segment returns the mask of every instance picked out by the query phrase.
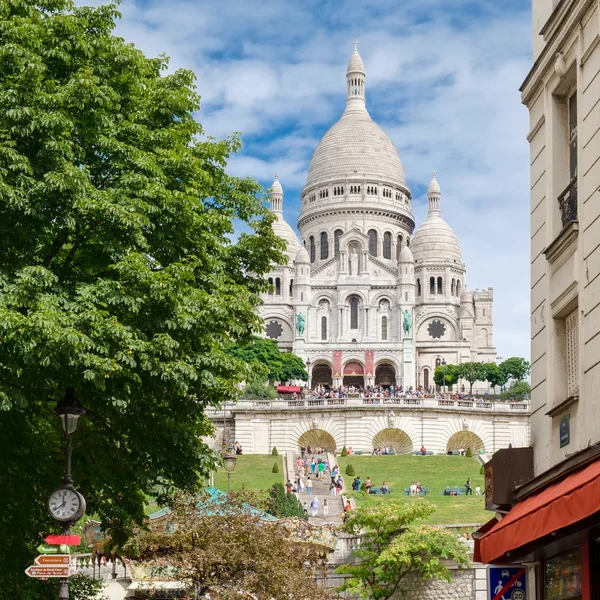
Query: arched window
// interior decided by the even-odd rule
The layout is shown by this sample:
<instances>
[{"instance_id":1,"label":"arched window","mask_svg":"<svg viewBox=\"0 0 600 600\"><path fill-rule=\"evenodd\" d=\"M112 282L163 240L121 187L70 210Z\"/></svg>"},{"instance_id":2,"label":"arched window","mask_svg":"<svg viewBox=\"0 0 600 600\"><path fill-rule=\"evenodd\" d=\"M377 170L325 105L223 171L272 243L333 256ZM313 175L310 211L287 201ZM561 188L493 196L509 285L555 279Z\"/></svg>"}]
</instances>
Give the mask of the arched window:
<instances>
[{"instance_id":1,"label":"arched window","mask_svg":"<svg viewBox=\"0 0 600 600\"><path fill-rule=\"evenodd\" d=\"M402 248L403 242L403 238L402 234L397 236L396 255L396 259L398 262Z\"/></svg>"},{"instance_id":2,"label":"arched window","mask_svg":"<svg viewBox=\"0 0 600 600\"><path fill-rule=\"evenodd\" d=\"M460 289L461 285L460 280L457 280L456 287L456 295L459 296L460 296Z\"/></svg>"},{"instance_id":3,"label":"arched window","mask_svg":"<svg viewBox=\"0 0 600 600\"><path fill-rule=\"evenodd\" d=\"M334 250L335 256L339 256L340 248L340 238L343 234L343 230L338 229L334 231Z\"/></svg>"},{"instance_id":4,"label":"arched window","mask_svg":"<svg viewBox=\"0 0 600 600\"><path fill-rule=\"evenodd\" d=\"M328 258L328 236L326 232L322 232L320 235L320 256L321 260L323 260Z\"/></svg>"},{"instance_id":5,"label":"arched window","mask_svg":"<svg viewBox=\"0 0 600 600\"><path fill-rule=\"evenodd\" d=\"M271 277L267 279L270 286L268 294L271 295L275 294L274 293L273 286L274 282L272 277Z\"/></svg>"},{"instance_id":6,"label":"arched window","mask_svg":"<svg viewBox=\"0 0 600 600\"><path fill-rule=\"evenodd\" d=\"M358 323L359 301L355 298L350 299L350 329L358 329Z\"/></svg>"},{"instance_id":7,"label":"arched window","mask_svg":"<svg viewBox=\"0 0 600 600\"><path fill-rule=\"evenodd\" d=\"M441 358L439 357L437 357L435 361L435 364L436 368L440 366L441 364Z\"/></svg>"},{"instance_id":8,"label":"arched window","mask_svg":"<svg viewBox=\"0 0 600 600\"><path fill-rule=\"evenodd\" d=\"M374 230L369 230L368 234L369 240L369 252L372 256L376 257L377 255L377 232Z\"/></svg>"},{"instance_id":9,"label":"arched window","mask_svg":"<svg viewBox=\"0 0 600 600\"><path fill-rule=\"evenodd\" d=\"M429 291L430 295L434 295L435 293L435 279L434 277L430 277L430 286L429 284L430 289Z\"/></svg>"},{"instance_id":10,"label":"arched window","mask_svg":"<svg viewBox=\"0 0 600 600\"><path fill-rule=\"evenodd\" d=\"M424 368L423 371L423 386L425 390L429 390L429 375L430 373L428 368Z\"/></svg>"},{"instance_id":11,"label":"arched window","mask_svg":"<svg viewBox=\"0 0 600 600\"><path fill-rule=\"evenodd\" d=\"M279 296L281 295L281 280L278 276L275 280L275 294Z\"/></svg>"},{"instance_id":12,"label":"arched window","mask_svg":"<svg viewBox=\"0 0 600 600\"><path fill-rule=\"evenodd\" d=\"M437 280L437 292L440 296L441 295L444 293L443 290L443 282L442 277L438 277Z\"/></svg>"},{"instance_id":13,"label":"arched window","mask_svg":"<svg viewBox=\"0 0 600 600\"><path fill-rule=\"evenodd\" d=\"M289 296L292 297L293 295L293 288L294 280L292 279L290 279L289 288Z\"/></svg>"},{"instance_id":14,"label":"arched window","mask_svg":"<svg viewBox=\"0 0 600 600\"><path fill-rule=\"evenodd\" d=\"M388 320L386 316L383 316L381 322L381 339L385 342L388 338Z\"/></svg>"},{"instance_id":15,"label":"arched window","mask_svg":"<svg viewBox=\"0 0 600 600\"><path fill-rule=\"evenodd\" d=\"M383 259L391 259L392 245L392 234L389 232L385 232L383 242Z\"/></svg>"},{"instance_id":16,"label":"arched window","mask_svg":"<svg viewBox=\"0 0 600 600\"><path fill-rule=\"evenodd\" d=\"M421 282L419 277L416 281L417 285L417 297L421 296L421 291L422 293L421 286Z\"/></svg>"},{"instance_id":17,"label":"arched window","mask_svg":"<svg viewBox=\"0 0 600 600\"><path fill-rule=\"evenodd\" d=\"M327 318L328 317L324 316L321 319L321 340L327 340Z\"/></svg>"},{"instance_id":18,"label":"arched window","mask_svg":"<svg viewBox=\"0 0 600 600\"><path fill-rule=\"evenodd\" d=\"M455 279L453 278L451 282L451 295L454 296L455 294Z\"/></svg>"},{"instance_id":19,"label":"arched window","mask_svg":"<svg viewBox=\"0 0 600 600\"><path fill-rule=\"evenodd\" d=\"M316 258L316 256L315 241L314 236L310 236L309 240L310 250L310 259L311 263L315 262Z\"/></svg>"}]
</instances>

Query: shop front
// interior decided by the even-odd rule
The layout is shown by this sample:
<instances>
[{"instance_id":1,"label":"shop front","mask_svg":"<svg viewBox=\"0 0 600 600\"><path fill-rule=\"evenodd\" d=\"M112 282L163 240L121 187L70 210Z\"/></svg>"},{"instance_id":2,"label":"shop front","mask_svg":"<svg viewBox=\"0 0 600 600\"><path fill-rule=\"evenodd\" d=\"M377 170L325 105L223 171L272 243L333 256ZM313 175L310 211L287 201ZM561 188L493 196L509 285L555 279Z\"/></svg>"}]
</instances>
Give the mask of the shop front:
<instances>
[{"instance_id":1,"label":"shop front","mask_svg":"<svg viewBox=\"0 0 600 600\"><path fill-rule=\"evenodd\" d=\"M578 464L561 464L551 473L547 473L513 489L513 506L507 507L494 503L494 488L503 488L504 482L495 476L492 461L486 465L486 505L491 502L492 510L498 510L495 517L475 533L475 560L487 564L510 565L526 565L530 570L528 600L600 600L600 457L595 449L586 456L579 456Z\"/></svg>"}]
</instances>

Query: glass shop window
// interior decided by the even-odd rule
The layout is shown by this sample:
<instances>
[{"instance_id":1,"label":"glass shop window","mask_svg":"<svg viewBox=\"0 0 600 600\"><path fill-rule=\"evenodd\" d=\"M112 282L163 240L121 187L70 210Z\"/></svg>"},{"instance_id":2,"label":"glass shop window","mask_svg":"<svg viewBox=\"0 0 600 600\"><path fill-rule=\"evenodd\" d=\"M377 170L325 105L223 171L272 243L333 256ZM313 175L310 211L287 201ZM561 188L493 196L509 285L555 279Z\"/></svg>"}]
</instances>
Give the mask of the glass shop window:
<instances>
[{"instance_id":1,"label":"glass shop window","mask_svg":"<svg viewBox=\"0 0 600 600\"><path fill-rule=\"evenodd\" d=\"M552 558L544 562L544 600L580 600L582 597L582 560L580 548L576 548Z\"/></svg>"}]
</instances>

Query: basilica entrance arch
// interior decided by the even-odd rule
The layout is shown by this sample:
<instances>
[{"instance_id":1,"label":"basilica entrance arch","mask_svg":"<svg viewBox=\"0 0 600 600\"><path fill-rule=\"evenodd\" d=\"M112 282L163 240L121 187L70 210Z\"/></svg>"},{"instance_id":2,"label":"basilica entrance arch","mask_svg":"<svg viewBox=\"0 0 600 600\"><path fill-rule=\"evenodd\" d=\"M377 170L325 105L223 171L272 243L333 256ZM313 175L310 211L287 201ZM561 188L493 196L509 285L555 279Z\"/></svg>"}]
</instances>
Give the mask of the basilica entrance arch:
<instances>
[{"instance_id":1,"label":"basilica entrance arch","mask_svg":"<svg viewBox=\"0 0 600 600\"><path fill-rule=\"evenodd\" d=\"M396 428L386 428L377 433L374 437L372 441L373 448L381 448L385 447L389 448L393 448L396 454L411 454L413 450L413 444L409 435L403 430Z\"/></svg>"},{"instance_id":2,"label":"basilica entrance arch","mask_svg":"<svg viewBox=\"0 0 600 600\"><path fill-rule=\"evenodd\" d=\"M396 383L396 373L395 369L393 365L389 363L380 363L376 366L375 373L375 384L380 385L385 388L388 388Z\"/></svg>"},{"instance_id":3,"label":"basilica entrance arch","mask_svg":"<svg viewBox=\"0 0 600 600\"><path fill-rule=\"evenodd\" d=\"M346 386L355 386L364 387L364 369L361 363L357 361L349 361L344 367L344 371L343 384Z\"/></svg>"},{"instance_id":4,"label":"basilica entrance arch","mask_svg":"<svg viewBox=\"0 0 600 600\"><path fill-rule=\"evenodd\" d=\"M313 388L318 386L331 387L332 385L332 368L330 364L324 363L318 363L312 366L312 372L311 383Z\"/></svg>"},{"instance_id":5,"label":"basilica entrance arch","mask_svg":"<svg viewBox=\"0 0 600 600\"><path fill-rule=\"evenodd\" d=\"M481 449L485 453L485 447L483 442L480 437L470 431L460 431L451 436L447 444L447 451L451 451L464 450L465 452L470 448L473 454L478 454Z\"/></svg>"},{"instance_id":6,"label":"basilica entrance arch","mask_svg":"<svg viewBox=\"0 0 600 600\"><path fill-rule=\"evenodd\" d=\"M323 448L332 453L336 451L336 442L332 435L326 431L321 429L312 429L307 431L298 438L298 448L310 446L313 450L318 447Z\"/></svg>"}]
</instances>

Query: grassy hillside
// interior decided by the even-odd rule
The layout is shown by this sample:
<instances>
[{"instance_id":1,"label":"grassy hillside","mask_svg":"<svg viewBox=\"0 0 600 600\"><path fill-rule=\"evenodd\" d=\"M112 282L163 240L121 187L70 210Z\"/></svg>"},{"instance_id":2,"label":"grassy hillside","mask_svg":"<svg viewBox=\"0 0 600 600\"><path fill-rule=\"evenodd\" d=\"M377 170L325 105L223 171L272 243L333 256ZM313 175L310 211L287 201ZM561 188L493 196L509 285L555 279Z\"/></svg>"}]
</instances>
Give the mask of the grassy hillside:
<instances>
[{"instance_id":1,"label":"grassy hillside","mask_svg":"<svg viewBox=\"0 0 600 600\"><path fill-rule=\"evenodd\" d=\"M237 457L235 469L231 475L231 490L238 490L243 484L248 489L257 491L264 490L268 490L275 483L284 483L283 466L282 456L262 455L241 455ZM227 492L227 471L220 469L215 473L214 480L214 487ZM275 462L279 465L279 473L272 473L272 469Z\"/></svg>"},{"instance_id":2,"label":"grassy hillside","mask_svg":"<svg viewBox=\"0 0 600 600\"><path fill-rule=\"evenodd\" d=\"M409 487L413 481L419 481L423 487L431 488L426 499L437 507L437 511L426 522L440 524L469 523L484 523L492 517L492 513L484 510L484 496L475 496L475 487L480 484L483 494L483 475L480 475L480 462L475 458L468 458L464 456L401 456L360 456L338 457L338 463L343 474L347 465L351 463L363 482L369 476L374 486L379 487L384 480L393 489L394 497L404 497L408 502L419 500L404 496L404 488ZM449 497L441 495L446 486L461 487L465 484L467 477L471 477L474 496ZM371 497L375 501L386 502L386 496ZM353 477L345 476L347 488L350 488Z\"/></svg>"}]
</instances>

